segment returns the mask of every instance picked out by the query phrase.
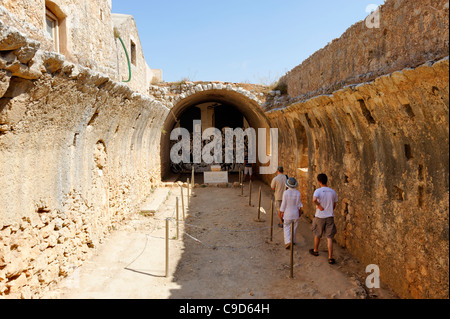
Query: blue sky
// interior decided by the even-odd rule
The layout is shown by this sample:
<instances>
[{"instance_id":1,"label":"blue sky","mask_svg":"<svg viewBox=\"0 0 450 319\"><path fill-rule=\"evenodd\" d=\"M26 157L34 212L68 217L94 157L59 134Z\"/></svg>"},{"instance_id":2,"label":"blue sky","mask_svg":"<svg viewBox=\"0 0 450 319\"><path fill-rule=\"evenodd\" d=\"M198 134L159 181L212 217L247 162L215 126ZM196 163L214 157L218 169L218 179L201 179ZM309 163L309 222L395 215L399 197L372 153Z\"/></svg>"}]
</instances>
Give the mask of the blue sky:
<instances>
[{"instance_id":1,"label":"blue sky","mask_svg":"<svg viewBox=\"0 0 450 319\"><path fill-rule=\"evenodd\" d=\"M150 67L163 70L163 77L166 82L174 82L186 78L195 81L213 81L257 83L268 84L276 80L334 39L340 37L351 25L366 18L368 14L365 9L372 4L378 5L383 4L385 0L324 0L320 1L302 0L170 0L112 0L113 12L133 15L137 24L146 60Z\"/></svg>"}]
</instances>

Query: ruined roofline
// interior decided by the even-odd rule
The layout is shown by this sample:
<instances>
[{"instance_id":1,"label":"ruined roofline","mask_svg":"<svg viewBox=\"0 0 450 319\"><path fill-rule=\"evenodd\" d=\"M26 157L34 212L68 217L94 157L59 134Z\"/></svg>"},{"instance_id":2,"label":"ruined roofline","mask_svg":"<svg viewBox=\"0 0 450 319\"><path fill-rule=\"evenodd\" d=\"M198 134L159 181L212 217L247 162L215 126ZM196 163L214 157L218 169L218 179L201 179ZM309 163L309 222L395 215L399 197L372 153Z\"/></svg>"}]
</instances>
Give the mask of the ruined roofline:
<instances>
[{"instance_id":1,"label":"ruined roofline","mask_svg":"<svg viewBox=\"0 0 450 319\"><path fill-rule=\"evenodd\" d=\"M289 96L302 99L324 94L329 94L348 85L363 83L371 81L380 76L410 67L416 67L428 61L441 59L449 55L448 0L424 0L419 2L410 0L398 1L388 0L365 20L357 22L347 29L340 37L333 40L324 47L316 51L299 65L292 69L279 79L286 86ZM371 24L370 19L375 15L379 20L379 24Z\"/></svg>"},{"instance_id":2,"label":"ruined roofline","mask_svg":"<svg viewBox=\"0 0 450 319\"><path fill-rule=\"evenodd\" d=\"M422 67L432 67L435 65L447 62L448 63L450 56L447 56L443 58L436 61L429 61L414 67L405 68L405 69L392 72L392 73L380 75L372 80L355 84L346 85L328 94L319 94L308 96L304 96L295 98L291 98L288 100L289 102L279 107L271 108L271 105L268 103L262 106L266 108L265 113L268 114L280 112L290 112L295 110L298 106L306 104L317 99L327 98L331 98L340 93L349 90L355 91L359 89L358 88L373 84L380 79L385 77L390 78L396 74L404 75L405 71L415 70Z\"/></svg>"},{"instance_id":3,"label":"ruined roofline","mask_svg":"<svg viewBox=\"0 0 450 319\"><path fill-rule=\"evenodd\" d=\"M15 28L4 24L0 21L0 29L2 37L0 40L0 49L8 47L13 52L8 56L9 62L0 57L0 70L6 71L2 79L2 85L0 88L0 98L5 94L8 89L11 78L15 77L33 81L41 79L47 74L54 76L58 74L62 74L87 86L95 86L101 89L108 90L112 94L120 94L129 99L134 99L136 98L148 100L148 103L154 104L168 110L166 105L148 96L134 90L122 82L116 81L108 75L74 63L66 61L65 56L54 52L40 50L37 41L33 40L22 33ZM34 51L27 51L33 56L27 56L27 62L20 54L22 48L34 48Z\"/></svg>"},{"instance_id":4,"label":"ruined roofline","mask_svg":"<svg viewBox=\"0 0 450 319\"><path fill-rule=\"evenodd\" d=\"M115 13L111 13L111 15L114 25L116 22L121 24L122 23L126 22L128 20L136 21L132 15L126 14Z\"/></svg>"}]
</instances>

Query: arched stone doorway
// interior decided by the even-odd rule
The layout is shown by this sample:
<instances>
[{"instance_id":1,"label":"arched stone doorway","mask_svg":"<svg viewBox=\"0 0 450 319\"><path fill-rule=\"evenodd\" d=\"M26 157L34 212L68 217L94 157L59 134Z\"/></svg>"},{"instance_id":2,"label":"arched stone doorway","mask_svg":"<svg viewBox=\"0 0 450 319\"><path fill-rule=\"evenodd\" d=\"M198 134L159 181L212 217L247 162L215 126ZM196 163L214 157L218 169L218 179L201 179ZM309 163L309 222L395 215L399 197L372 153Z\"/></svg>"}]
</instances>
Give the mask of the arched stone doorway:
<instances>
[{"instance_id":1,"label":"arched stone doorway","mask_svg":"<svg viewBox=\"0 0 450 319\"><path fill-rule=\"evenodd\" d=\"M171 166L170 151L173 143L170 139L170 134L172 130L178 127L186 128L191 133L193 129L193 120L201 121L203 131L207 128L214 127L221 130L227 127L234 129L237 128L254 128L258 135L258 128L265 128L268 137L270 133L270 127L265 115L257 101L235 90L223 89L212 89L198 92L180 100L173 107L164 124L161 136L161 176L163 179L172 174ZM269 145L270 139L267 139L267 149L269 152Z\"/></svg>"}]
</instances>

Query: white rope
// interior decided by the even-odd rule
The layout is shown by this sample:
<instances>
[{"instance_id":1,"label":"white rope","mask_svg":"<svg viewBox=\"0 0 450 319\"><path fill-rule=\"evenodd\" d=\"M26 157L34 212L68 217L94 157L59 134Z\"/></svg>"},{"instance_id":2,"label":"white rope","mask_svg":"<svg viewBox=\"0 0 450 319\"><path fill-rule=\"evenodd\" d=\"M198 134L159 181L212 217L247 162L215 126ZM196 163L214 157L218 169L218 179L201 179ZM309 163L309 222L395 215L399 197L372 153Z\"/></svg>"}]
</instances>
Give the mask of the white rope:
<instances>
[{"instance_id":1,"label":"white rope","mask_svg":"<svg viewBox=\"0 0 450 319\"><path fill-rule=\"evenodd\" d=\"M222 229L216 228L207 228L200 226L195 225L187 223L184 221L178 221L178 223L188 226L201 229L210 231L227 232L254 232L263 230L267 230L271 228L271 227L256 228L248 229L226 229L220 228ZM175 222L176 222L176 219L169 219L170 221ZM275 228L275 227L276 226L272 227Z\"/></svg>"}]
</instances>

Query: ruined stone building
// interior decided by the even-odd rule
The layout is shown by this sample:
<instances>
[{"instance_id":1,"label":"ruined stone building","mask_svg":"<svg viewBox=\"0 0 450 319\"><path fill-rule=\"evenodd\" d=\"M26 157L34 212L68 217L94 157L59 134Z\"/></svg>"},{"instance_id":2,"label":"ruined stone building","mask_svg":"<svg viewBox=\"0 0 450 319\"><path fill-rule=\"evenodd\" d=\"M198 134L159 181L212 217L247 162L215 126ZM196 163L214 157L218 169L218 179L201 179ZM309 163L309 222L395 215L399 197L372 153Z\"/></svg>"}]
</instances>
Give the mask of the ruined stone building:
<instances>
[{"instance_id":1,"label":"ruined stone building","mask_svg":"<svg viewBox=\"0 0 450 319\"><path fill-rule=\"evenodd\" d=\"M162 83L162 72L150 68L144 57L136 24L130 15L111 14L111 0L0 0L0 197L0 296L11 298L32 298L82 264L106 234L137 209L139 205L171 170L169 131L196 113L207 126L222 112L235 114L227 125L243 125L255 128L278 128L280 163L300 181L302 194L309 199L318 185L314 176L325 171L340 197L336 221L340 231L336 240L363 263L379 265L383 269L382 280L403 298L448 298L449 262L449 26L449 5L447 0L388 0L379 10L381 21L378 27L370 28L362 21L350 27L342 36L314 54L279 80L279 89L271 92L255 86L226 83ZM308 202L305 206L306 215L313 217L314 207ZM260 176L269 182L273 176Z\"/></svg>"}]
</instances>

